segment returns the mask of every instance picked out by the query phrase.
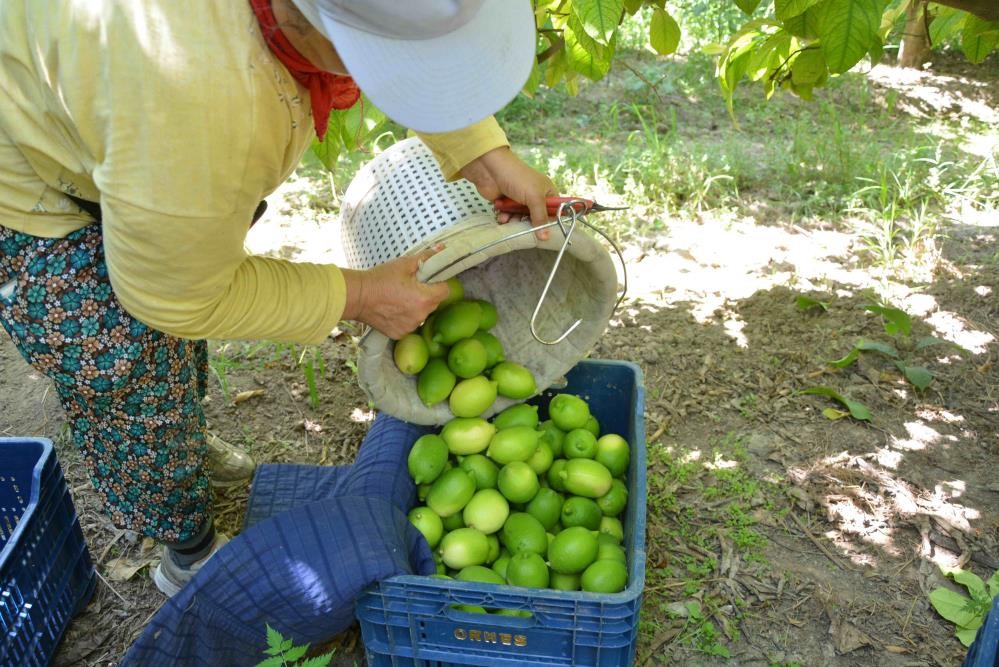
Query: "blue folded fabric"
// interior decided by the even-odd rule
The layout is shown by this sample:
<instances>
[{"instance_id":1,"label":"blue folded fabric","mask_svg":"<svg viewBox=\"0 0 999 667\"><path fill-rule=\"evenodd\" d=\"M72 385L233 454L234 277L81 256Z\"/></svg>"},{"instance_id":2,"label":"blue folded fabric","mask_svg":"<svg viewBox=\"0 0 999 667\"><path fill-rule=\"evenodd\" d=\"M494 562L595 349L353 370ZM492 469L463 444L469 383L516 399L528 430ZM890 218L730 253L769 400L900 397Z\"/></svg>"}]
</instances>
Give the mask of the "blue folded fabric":
<instances>
[{"instance_id":1,"label":"blue folded fabric","mask_svg":"<svg viewBox=\"0 0 999 667\"><path fill-rule=\"evenodd\" d=\"M365 438L354 465L331 467L279 464L258 466L251 491L244 530L215 554L187 586L164 604L124 657L121 666L253 665L265 657L267 623L298 645L323 643L350 626L354 620L354 602L360 593L377 581L403 573L432 574L436 568L426 542L405 516L415 499L415 488L407 472L406 458L414 440L430 430L379 414Z\"/></svg>"}]
</instances>

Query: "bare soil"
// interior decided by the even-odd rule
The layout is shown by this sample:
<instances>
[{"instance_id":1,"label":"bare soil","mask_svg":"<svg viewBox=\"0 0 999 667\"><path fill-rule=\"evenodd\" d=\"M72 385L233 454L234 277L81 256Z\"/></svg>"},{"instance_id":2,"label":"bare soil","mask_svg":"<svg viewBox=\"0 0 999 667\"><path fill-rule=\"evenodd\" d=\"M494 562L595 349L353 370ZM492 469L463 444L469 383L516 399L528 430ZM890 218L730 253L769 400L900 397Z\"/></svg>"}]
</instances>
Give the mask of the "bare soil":
<instances>
[{"instance_id":1,"label":"bare soil","mask_svg":"<svg viewBox=\"0 0 999 667\"><path fill-rule=\"evenodd\" d=\"M782 490L769 499L774 509L757 509L757 529L768 537L764 562L749 561L722 538L712 551L717 563L709 593L730 601L714 619L733 658L713 658L678 640L684 622L666 617L661 602L685 601L680 584L671 598L668 576L647 596L643 616L661 629L642 635L638 657L649 664L948 665L959 665L964 652L950 625L933 611L926 594L944 582L939 565L962 565L986 577L999 567L999 298L996 220L976 225L947 222L930 282L895 286L895 303L914 316L913 341L929 334L959 343L966 352L943 346L904 350L905 360L925 365L936 377L926 392L916 392L882 356L866 355L848 368L833 371L825 362L843 356L859 337L890 342L877 315L866 310L876 278L858 260L857 238L817 221L792 223L777 212L765 221L734 217L670 221L670 229L655 239L635 239L627 245L629 296L591 356L639 363L647 391L644 417L650 447L710 452L734 433L746 447L745 470ZM228 346L227 393L214 381L206 408L212 431L247 448L260 462L350 463L373 415L351 369L357 332L346 329L322 344L318 400L314 405L295 350L271 346ZM55 665L115 665L164 600L148 577L148 565L158 555L150 542L114 528L100 510L77 453L68 445L62 413L47 382L25 365L5 335L0 340L0 435L44 436L54 439L100 579L93 602L70 626ZM316 204L328 184L300 177L278 193L252 241L259 250L299 259L329 257L334 210ZM667 570L688 548L670 536L671 515L650 502L647 545L649 574ZM871 422L826 418L823 409L840 407L824 397L797 393L815 384L832 387L869 407ZM238 531L248 490L240 488L219 494L218 509L223 529ZM333 640L341 664L363 664L359 635L354 629ZM963 87L959 100L980 100L994 110L987 88ZM828 304L828 310L796 308L796 297L803 294ZM680 489L677 496L694 508L708 501ZM653 465L650 478L664 471Z\"/></svg>"}]
</instances>

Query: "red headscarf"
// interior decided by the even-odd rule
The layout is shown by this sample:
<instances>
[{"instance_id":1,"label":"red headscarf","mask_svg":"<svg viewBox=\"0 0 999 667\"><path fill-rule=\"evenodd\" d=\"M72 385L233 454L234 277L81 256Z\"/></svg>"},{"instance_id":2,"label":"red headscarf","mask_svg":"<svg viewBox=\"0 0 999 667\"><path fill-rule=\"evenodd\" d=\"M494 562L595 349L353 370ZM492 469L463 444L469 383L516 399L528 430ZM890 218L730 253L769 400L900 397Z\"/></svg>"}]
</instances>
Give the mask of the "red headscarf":
<instances>
[{"instance_id":1,"label":"red headscarf","mask_svg":"<svg viewBox=\"0 0 999 667\"><path fill-rule=\"evenodd\" d=\"M347 109L354 105L360 97L360 90L350 76L333 74L319 69L299 53L278 26L271 7L271 0L250 0L250 4L259 22L263 36L270 49L289 71L293 77L309 90L316 135L321 141L326 134L329 116L332 109Z\"/></svg>"}]
</instances>

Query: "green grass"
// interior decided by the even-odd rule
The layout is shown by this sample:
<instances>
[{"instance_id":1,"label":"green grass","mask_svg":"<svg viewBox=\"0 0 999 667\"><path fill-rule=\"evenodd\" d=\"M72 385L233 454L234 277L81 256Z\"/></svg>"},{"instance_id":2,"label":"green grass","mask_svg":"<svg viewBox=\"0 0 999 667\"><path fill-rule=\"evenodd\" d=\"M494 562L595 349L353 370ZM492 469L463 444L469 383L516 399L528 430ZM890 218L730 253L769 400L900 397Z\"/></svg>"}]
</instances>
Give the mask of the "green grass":
<instances>
[{"instance_id":1,"label":"green grass","mask_svg":"<svg viewBox=\"0 0 999 667\"><path fill-rule=\"evenodd\" d=\"M673 448L654 443L649 446L647 568L646 592L640 626L640 652L647 651L661 633L676 633L671 641L685 650L719 656L726 655L725 640L738 640L737 625L746 603L740 598L733 598L731 589L718 584L728 578L721 561L737 555L743 568L767 565L764 554L768 541L758 528L754 513L759 510L780 514L774 499L781 497L779 486L771 481L763 481L746 468L747 454L741 434L729 433L702 450ZM718 546L723 542L728 545L728 554Z\"/></svg>"},{"instance_id":2,"label":"green grass","mask_svg":"<svg viewBox=\"0 0 999 667\"><path fill-rule=\"evenodd\" d=\"M638 51L621 54L614 73L606 80L585 86L577 98L558 90L546 90L533 98L519 97L498 116L518 150L538 168L548 172L566 193L604 192L633 206L647 222L635 225L634 215L604 216L600 221L612 224L619 235L650 234L666 228L669 217L688 217L719 210L752 215L759 201L779 210L790 220L819 217L834 224L853 224L888 218L909 242L933 238L941 219L967 208L989 211L999 208L999 177L994 156L985 159L962 151L956 138L970 131L989 132L972 118L956 121L912 118L898 109L891 92L882 96L862 74L838 77L810 103L781 93L769 101L747 83L736 94L736 126L728 117L713 74L713 60L697 53L666 61ZM899 236L887 242L903 243Z\"/></svg>"}]
</instances>

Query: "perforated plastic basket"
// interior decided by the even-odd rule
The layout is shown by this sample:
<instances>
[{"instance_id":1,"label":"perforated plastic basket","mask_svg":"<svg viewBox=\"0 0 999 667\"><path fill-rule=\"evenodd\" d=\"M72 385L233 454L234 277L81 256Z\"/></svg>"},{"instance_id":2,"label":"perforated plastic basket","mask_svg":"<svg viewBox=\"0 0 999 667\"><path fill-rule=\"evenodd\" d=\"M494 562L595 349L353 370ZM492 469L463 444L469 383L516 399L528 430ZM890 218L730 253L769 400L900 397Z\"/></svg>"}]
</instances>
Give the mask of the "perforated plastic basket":
<instances>
[{"instance_id":1,"label":"perforated plastic basket","mask_svg":"<svg viewBox=\"0 0 999 667\"><path fill-rule=\"evenodd\" d=\"M44 439L20 438L0 438L0 586L0 666L34 667L49 665L71 618L90 601L96 582L96 576L61 469L56 459L51 441Z\"/></svg>"},{"instance_id":2,"label":"perforated plastic basket","mask_svg":"<svg viewBox=\"0 0 999 667\"><path fill-rule=\"evenodd\" d=\"M628 474L629 497L624 522L629 581L624 592L613 594L572 592L464 582L409 575L392 577L363 594L356 607L369 667L416 667L556 665L578 667L622 667L631 664L634 656L641 599L645 581L646 471L644 412L644 390L640 368L621 361L585 360L569 371L565 388L549 390L530 402L538 404L540 417L546 420L549 401L558 393L574 393L587 399L604 432L618 433L628 440L632 453ZM460 612L451 607L457 604L531 611L531 619Z\"/></svg>"}]
</instances>

